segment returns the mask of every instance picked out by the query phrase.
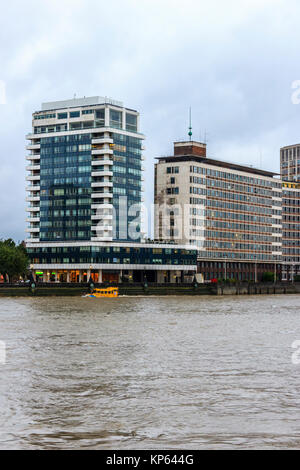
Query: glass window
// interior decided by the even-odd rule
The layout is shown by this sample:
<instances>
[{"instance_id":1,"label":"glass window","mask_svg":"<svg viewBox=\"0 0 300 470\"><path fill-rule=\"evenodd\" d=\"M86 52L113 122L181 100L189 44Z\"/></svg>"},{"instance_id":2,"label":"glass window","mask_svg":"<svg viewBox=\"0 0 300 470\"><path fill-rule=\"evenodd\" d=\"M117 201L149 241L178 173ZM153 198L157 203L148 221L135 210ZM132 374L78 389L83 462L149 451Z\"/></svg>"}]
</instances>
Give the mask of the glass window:
<instances>
[{"instance_id":1,"label":"glass window","mask_svg":"<svg viewBox=\"0 0 300 470\"><path fill-rule=\"evenodd\" d=\"M96 115L96 127L104 127L105 123L105 109L103 108L101 109L97 109L95 113Z\"/></svg>"},{"instance_id":2,"label":"glass window","mask_svg":"<svg viewBox=\"0 0 300 470\"><path fill-rule=\"evenodd\" d=\"M58 113L57 117L59 118L57 119L67 119L67 113Z\"/></svg>"},{"instance_id":3,"label":"glass window","mask_svg":"<svg viewBox=\"0 0 300 470\"><path fill-rule=\"evenodd\" d=\"M80 117L80 111L74 111L69 113L70 118L75 118Z\"/></svg>"},{"instance_id":4,"label":"glass window","mask_svg":"<svg viewBox=\"0 0 300 470\"><path fill-rule=\"evenodd\" d=\"M105 119L105 111L103 107L102 109L100 109L96 110L96 118L99 119Z\"/></svg>"},{"instance_id":5,"label":"glass window","mask_svg":"<svg viewBox=\"0 0 300 470\"><path fill-rule=\"evenodd\" d=\"M110 126L116 128L121 129L122 127L122 113L119 111L117 111L110 109Z\"/></svg>"},{"instance_id":6,"label":"glass window","mask_svg":"<svg viewBox=\"0 0 300 470\"><path fill-rule=\"evenodd\" d=\"M126 113L126 130L134 132L137 132L137 116L132 114Z\"/></svg>"},{"instance_id":7,"label":"glass window","mask_svg":"<svg viewBox=\"0 0 300 470\"><path fill-rule=\"evenodd\" d=\"M70 130L79 129L81 129L81 123L79 122L74 122L70 124Z\"/></svg>"}]
</instances>

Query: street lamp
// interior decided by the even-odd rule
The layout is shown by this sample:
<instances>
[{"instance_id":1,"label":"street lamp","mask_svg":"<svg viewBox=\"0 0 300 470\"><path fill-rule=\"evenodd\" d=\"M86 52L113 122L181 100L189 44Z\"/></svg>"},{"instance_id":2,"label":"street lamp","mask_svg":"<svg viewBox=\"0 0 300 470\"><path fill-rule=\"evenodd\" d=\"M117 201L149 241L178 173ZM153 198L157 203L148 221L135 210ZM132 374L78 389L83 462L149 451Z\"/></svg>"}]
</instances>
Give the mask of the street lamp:
<instances>
[{"instance_id":1,"label":"street lamp","mask_svg":"<svg viewBox=\"0 0 300 470\"><path fill-rule=\"evenodd\" d=\"M90 277L88 281L88 283L92 292L93 288L94 290L94 285L92 277L92 266L91 264L89 268L90 272Z\"/></svg>"}]
</instances>

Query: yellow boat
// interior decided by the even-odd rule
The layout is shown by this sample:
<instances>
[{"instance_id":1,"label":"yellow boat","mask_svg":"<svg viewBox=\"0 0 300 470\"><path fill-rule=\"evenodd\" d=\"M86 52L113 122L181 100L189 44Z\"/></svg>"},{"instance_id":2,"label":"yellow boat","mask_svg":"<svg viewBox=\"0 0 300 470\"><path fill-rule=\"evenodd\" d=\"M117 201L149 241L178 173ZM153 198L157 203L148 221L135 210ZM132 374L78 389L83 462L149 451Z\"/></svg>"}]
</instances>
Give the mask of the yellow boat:
<instances>
[{"instance_id":1,"label":"yellow boat","mask_svg":"<svg viewBox=\"0 0 300 470\"><path fill-rule=\"evenodd\" d=\"M94 289L93 291L89 296L89 297L100 298L105 297L107 298L118 297L119 293L118 287L106 287L108 288Z\"/></svg>"}]
</instances>

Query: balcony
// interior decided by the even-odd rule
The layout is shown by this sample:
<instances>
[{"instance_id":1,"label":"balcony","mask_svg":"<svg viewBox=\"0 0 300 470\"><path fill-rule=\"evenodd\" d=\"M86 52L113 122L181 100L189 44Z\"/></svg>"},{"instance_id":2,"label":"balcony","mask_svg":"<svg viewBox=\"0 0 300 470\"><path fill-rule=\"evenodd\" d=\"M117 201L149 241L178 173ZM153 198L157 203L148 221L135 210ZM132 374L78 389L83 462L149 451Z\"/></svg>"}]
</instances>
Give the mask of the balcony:
<instances>
[{"instance_id":1,"label":"balcony","mask_svg":"<svg viewBox=\"0 0 300 470\"><path fill-rule=\"evenodd\" d=\"M91 143L94 144L113 144L113 139L112 139L108 137L104 137L102 138L92 138L92 139Z\"/></svg>"},{"instance_id":2,"label":"balcony","mask_svg":"<svg viewBox=\"0 0 300 470\"><path fill-rule=\"evenodd\" d=\"M25 240L26 245L28 243L38 243L40 241L39 238L40 237L31 237L33 238L29 238Z\"/></svg>"},{"instance_id":3,"label":"balcony","mask_svg":"<svg viewBox=\"0 0 300 470\"><path fill-rule=\"evenodd\" d=\"M29 175L31 176L27 176L26 179L28 181L39 181L40 179L40 175Z\"/></svg>"},{"instance_id":4,"label":"balcony","mask_svg":"<svg viewBox=\"0 0 300 470\"><path fill-rule=\"evenodd\" d=\"M104 170L98 171L94 170L96 171L92 171L91 176L93 177L97 177L106 176L111 177L113 176L113 172L108 170Z\"/></svg>"},{"instance_id":5,"label":"balcony","mask_svg":"<svg viewBox=\"0 0 300 470\"><path fill-rule=\"evenodd\" d=\"M113 160L108 158L109 157L105 157L101 159L96 159L92 160L92 165L95 166L100 166L109 165L109 166L113 165Z\"/></svg>"},{"instance_id":6,"label":"balcony","mask_svg":"<svg viewBox=\"0 0 300 470\"><path fill-rule=\"evenodd\" d=\"M104 149L92 149L91 151L92 155L104 155L108 154L113 155L113 151L112 149L108 149L102 148Z\"/></svg>"},{"instance_id":7,"label":"balcony","mask_svg":"<svg viewBox=\"0 0 300 470\"><path fill-rule=\"evenodd\" d=\"M26 171L36 171L38 170L39 172L40 168L40 165L38 164L33 164L35 165L30 165L26 167Z\"/></svg>"},{"instance_id":8,"label":"balcony","mask_svg":"<svg viewBox=\"0 0 300 470\"><path fill-rule=\"evenodd\" d=\"M39 223L40 221L40 217L35 216L37 217L32 217L26 218L26 222L31 223Z\"/></svg>"},{"instance_id":9,"label":"balcony","mask_svg":"<svg viewBox=\"0 0 300 470\"><path fill-rule=\"evenodd\" d=\"M40 186L38 185L30 185L26 187L26 191L29 192L36 192L40 191Z\"/></svg>"},{"instance_id":10,"label":"balcony","mask_svg":"<svg viewBox=\"0 0 300 470\"><path fill-rule=\"evenodd\" d=\"M95 192L91 194L92 199L101 198L113 198L113 193L107 192Z\"/></svg>"},{"instance_id":11,"label":"balcony","mask_svg":"<svg viewBox=\"0 0 300 470\"><path fill-rule=\"evenodd\" d=\"M92 182L91 185L92 189L94 186L95 188L100 187L113 187L113 183L111 182L106 181L102 182Z\"/></svg>"},{"instance_id":12,"label":"balcony","mask_svg":"<svg viewBox=\"0 0 300 470\"><path fill-rule=\"evenodd\" d=\"M29 150L36 150L40 149L40 143L35 143L37 144L30 144L26 146L26 149Z\"/></svg>"},{"instance_id":13,"label":"balcony","mask_svg":"<svg viewBox=\"0 0 300 470\"><path fill-rule=\"evenodd\" d=\"M100 208L103 209L108 209L113 210L113 206L112 204L104 203L100 204L98 203L94 204L96 203L92 204L91 205L91 209L96 209L96 210Z\"/></svg>"},{"instance_id":14,"label":"balcony","mask_svg":"<svg viewBox=\"0 0 300 470\"><path fill-rule=\"evenodd\" d=\"M92 235L91 240L91 241L100 242L106 242L106 241L108 242L113 240L113 236L109 236L97 237L93 237Z\"/></svg>"},{"instance_id":15,"label":"balcony","mask_svg":"<svg viewBox=\"0 0 300 470\"><path fill-rule=\"evenodd\" d=\"M99 232L99 234L101 237L100 232L103 233L104 236L112 236L113 228L111 225L107 225L107 226L100 225L99 227L97 226L92 226L91 229L92 231Z\"/></svg>"},{"instance_id":16,"label":"balcony","mask_svg":"<svg viewBox=\"0 0 300 470\"><path fill-rule=\"evenodd\" d=\"M40 212L40 208L38 205L37 207L33 206L34 207L27 207L26 211L29 212Z\"/></svg>"},{"instance_id":17,"label":"balcony","mask_svg":"<svg viewBox=\"0 0 300 470\"><path fill-rule=\"evenodd\" d=\"M33 154L26 156L26 159L29 160L40 160L40 154Z\"/></svg>"},{"instance_id":18,"label":"balcony","mask_svg":"<svg viewBox=\"0 0 300 470\"><path fill-rule=\"evenodd\" d=\"M28 196L27 198L26 196L26 201L29 202L39 202L40 200L40 196Z\"/></svg>"},{"instance_id":19,"label":"balcony","mask_svg":"<svg viewBox=\"0 0 300 470\"><path fill-rule=\"evenodd\" d=\"M29 227L31 228L27 228L25 231L28 233L39 233L39 229L40 231L39 227Z\"/></svg>"},{"instance_id":20,"label":"balcony","mask_svg":"<svg viewBox=\"0 0 300 470\"><path fill-rule=\"evenodd\" d=\"M100 214L96 215L96 214L91 216L91 220L113 220L113 215L111 214Z\"/></svg>"}]
</instances>

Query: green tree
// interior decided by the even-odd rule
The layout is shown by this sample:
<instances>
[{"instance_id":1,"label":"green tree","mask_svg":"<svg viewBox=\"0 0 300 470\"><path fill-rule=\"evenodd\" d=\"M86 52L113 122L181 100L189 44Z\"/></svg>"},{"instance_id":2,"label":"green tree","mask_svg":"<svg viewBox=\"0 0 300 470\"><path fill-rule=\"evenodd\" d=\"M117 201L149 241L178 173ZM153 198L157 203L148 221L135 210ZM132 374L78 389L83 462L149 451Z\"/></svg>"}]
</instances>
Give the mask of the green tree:
<instances>
[{"instance_id":1,"label":"green tree","mask_svg":"<svg viewBox=\"0 0 300 470\"><path fill-rule=\"evenodd\" d=\"M11 281L15 278L26 274L28 267L28 259L25 247L21 244L17 246L11 238L6 240L0 240L0 272L4 277L5 280Z\"/></svg>"},{"instance_id":2,"label":"green tree","mask_svg":"<svg viewBox=\"0 0 300 470\"><path fill-rule=\"evenodd\" d=\"M264 272L262 276L262 281L265 282L274 282L274 273L272 272Z\"/></svg>"}]
</instances>

